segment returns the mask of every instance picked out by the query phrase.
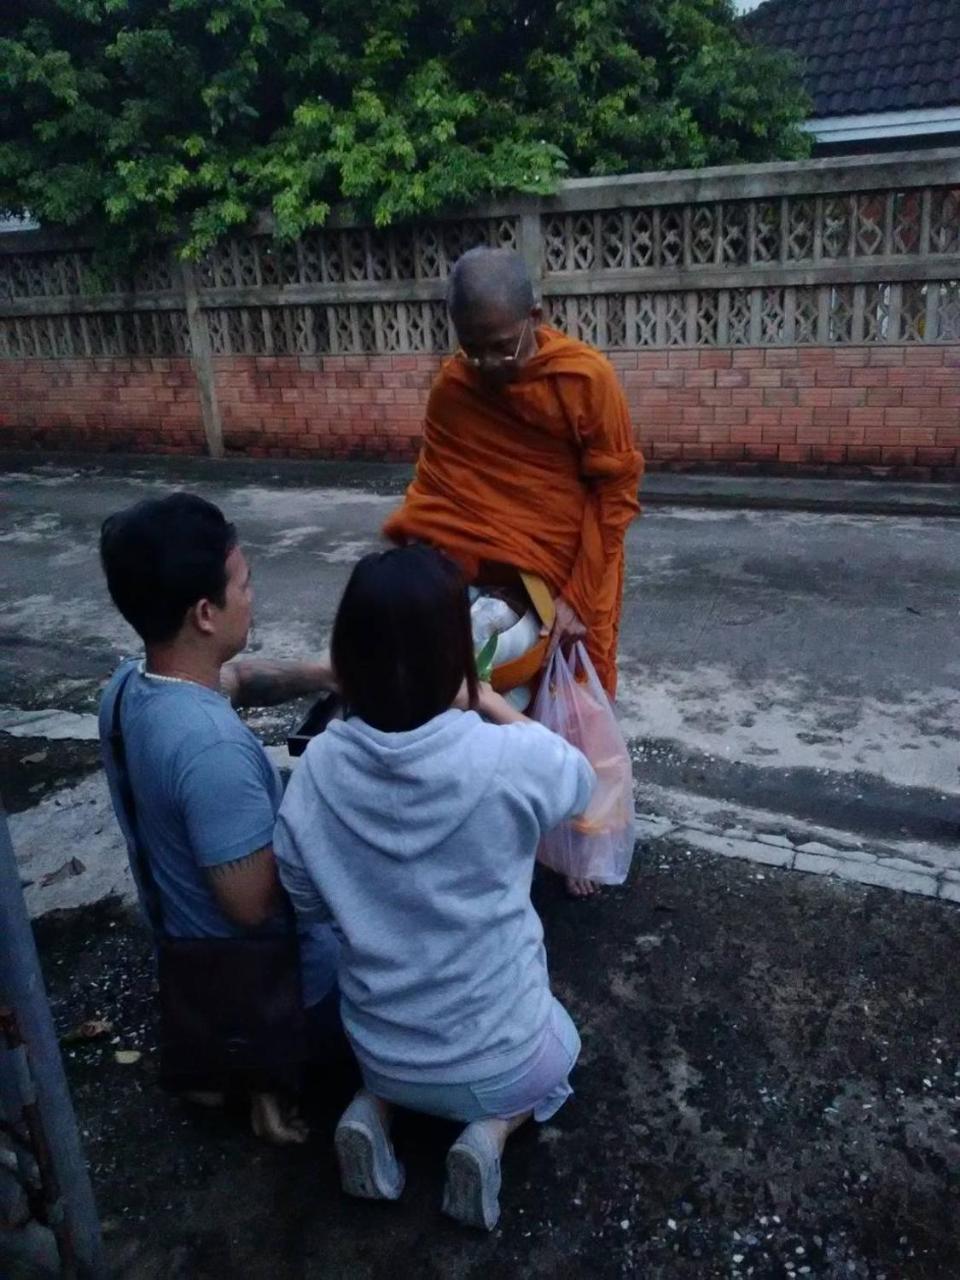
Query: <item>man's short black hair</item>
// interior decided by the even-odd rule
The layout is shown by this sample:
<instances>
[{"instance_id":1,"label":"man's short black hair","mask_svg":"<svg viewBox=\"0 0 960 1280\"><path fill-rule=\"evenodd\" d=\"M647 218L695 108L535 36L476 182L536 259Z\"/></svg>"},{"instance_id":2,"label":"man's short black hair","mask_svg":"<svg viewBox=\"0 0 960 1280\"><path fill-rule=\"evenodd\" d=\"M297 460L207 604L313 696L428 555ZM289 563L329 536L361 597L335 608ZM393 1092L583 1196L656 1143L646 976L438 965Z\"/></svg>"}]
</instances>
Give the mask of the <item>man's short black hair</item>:
<instances>
[{"instance_id":1,"label":"man's short black hair","mask_svg":"<svg viewBox=\"0 0 960 1280\"><path fill-rule=\"evenodd\" d=\"M341 692L349 709L377 730L401 733L417 728L450 708L465 679L471 704L476 702L477 680L467 588L458 566L442 553L424 545L413 545L367 556L356 565L340 603L332 635L332 660Z\"/></svg>"},{"instance_id":2,"label":"man's short black hair","mask_svg":"<svg viewBox=\"0 0 960 1280\"><path fill-rule=\"evenodd\" d=\"M163 498L144 500L107 518L101 529L100 554L111 598L121 614L147 644L169 641L179 632L188 609L204 598L223 606L228 578L225 561L237 542L236 529L215 505L193 494L178 492Z\"/></svg>"}]
</instances>

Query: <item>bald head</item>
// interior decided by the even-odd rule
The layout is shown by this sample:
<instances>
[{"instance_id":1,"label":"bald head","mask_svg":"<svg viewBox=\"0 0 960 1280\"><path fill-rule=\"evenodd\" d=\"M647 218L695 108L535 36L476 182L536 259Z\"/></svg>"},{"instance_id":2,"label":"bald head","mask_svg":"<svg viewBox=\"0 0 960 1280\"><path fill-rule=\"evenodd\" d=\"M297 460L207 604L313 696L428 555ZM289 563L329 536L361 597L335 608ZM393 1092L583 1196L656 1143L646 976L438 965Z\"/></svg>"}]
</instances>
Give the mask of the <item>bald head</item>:
<instances>
[{"instance_id":1,"label":"bald head","mask_svg":"<svg viewBox=\"0 0 960 1280\"><path fill-rule=\"evenodd\" d=\"M447 296L448 306L461 350L484 383L493 388L501 388L518 377L522 368L537 352L536 329L543 317L522 255L510 250L479 247L466 252L457 262L451 274Z\"/></svg>"},{"instance_id":2,"label":"bald head","mask_svg":"<svg viewBox=\"0 0 960 1280\"><path fill-rule=\"evenodd\" d=\"M470 317L495 315L507 321L521 320L530 314L536 303L532 282L524 260L518 252L506 249L492 249L482 246L467 251L456 263L450 277L447 295L448 306L455 326L459 329L463 320Z\"/></svg>"}]
</instances>

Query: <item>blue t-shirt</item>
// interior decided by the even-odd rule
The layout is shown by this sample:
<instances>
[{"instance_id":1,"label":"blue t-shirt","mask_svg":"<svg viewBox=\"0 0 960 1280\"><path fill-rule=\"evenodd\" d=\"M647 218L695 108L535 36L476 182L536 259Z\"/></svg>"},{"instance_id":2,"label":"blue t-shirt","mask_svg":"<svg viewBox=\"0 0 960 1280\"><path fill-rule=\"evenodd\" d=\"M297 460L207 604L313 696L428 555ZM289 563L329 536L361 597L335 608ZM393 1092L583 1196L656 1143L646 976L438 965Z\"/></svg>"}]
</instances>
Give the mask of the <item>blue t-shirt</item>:
<instances>
[{"instance_id":1,"label":"blue t-shirt","mask_svg":"<svg viewBox=\"0 0 960 1280\"><path fill-rule=\"evenodd\" d=\"M159 680L144 674L137 663L127 661L113 675L101 698L99 723L103 757L114 808L128 844L130 836L117 786L116 771L110 744L115 700L120 681L127 680L121 706L121 724L130 783L136 800L138 828L156 881L166 933L180 937L240 937L245 931L227 919L216 900L205 873L207 869L236 860L272 844L276 814L283 794L280 776L258 740L223 695L198 684ZM305 1004L311 1006L328 994L335 983L339 947L328 925L300 928Z\"/></svg>"}]
</instances>

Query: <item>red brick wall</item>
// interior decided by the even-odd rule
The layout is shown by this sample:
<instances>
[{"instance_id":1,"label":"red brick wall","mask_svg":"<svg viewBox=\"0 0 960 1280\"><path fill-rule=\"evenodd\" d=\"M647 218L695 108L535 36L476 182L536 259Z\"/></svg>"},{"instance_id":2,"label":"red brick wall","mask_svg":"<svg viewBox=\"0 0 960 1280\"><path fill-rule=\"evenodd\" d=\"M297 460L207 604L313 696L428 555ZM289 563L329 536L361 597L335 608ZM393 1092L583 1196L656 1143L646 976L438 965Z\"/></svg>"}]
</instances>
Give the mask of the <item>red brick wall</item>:
<instances>
[{"instance_id":1,"label":"red brick wall","mask_svg":"<svg viewBox=\"0 0 960 1280\"><path fill-rule=\"evenodd\" d=\"M203 453L204 438L196 385L189 359L165 359L100 358L85 360L0 360L0 447L160 453Z\"/></svg>"},{"instance_id":2,"label":"red brick wall","mask_svg":"<svg viewBox=\"0 0 960 1280\"><path fill-rule=\"evenodd\" d=\"M652 466L748 467L775 469L848 468L895 468L899 474L944 475L960 467L960 347L906 347L779 348L611 354L626 388L635 424Z\"/></svg>"},{"instance_id":3,"label":"red brick wall","mask_svg":"<svg viewBox=\"0 0 960 1280\"><path fill-rule=\"evenodd\" d=\"M914 478L960 474L960 346L859 347L615 352L611 356L626 390L639 439L651 468L798 470L843 468L856 473L877 468ZM431 356L350 356L346 357L225 357L216 359L218 393L227 452L252 456L410 459L416 453L423 402L438 361ZM196 388L188 359L7 360L0 364L0 447L202 453L203 434Z\"/></svg>"},{"instance_id":4,"label":"red brick wall","mask_svg":"<svg viewBox=\"0 0 960 1280\"><path fill-rule=\"evenodd\" d=\"M217 359L217 386L226 450L252 456L282 456L322 458L365 457L392 460L412 459L416 454L425 399L439 362L434 356L397 356L375 355L329 357L234 357Z\"/></svg>"}]
</instances>

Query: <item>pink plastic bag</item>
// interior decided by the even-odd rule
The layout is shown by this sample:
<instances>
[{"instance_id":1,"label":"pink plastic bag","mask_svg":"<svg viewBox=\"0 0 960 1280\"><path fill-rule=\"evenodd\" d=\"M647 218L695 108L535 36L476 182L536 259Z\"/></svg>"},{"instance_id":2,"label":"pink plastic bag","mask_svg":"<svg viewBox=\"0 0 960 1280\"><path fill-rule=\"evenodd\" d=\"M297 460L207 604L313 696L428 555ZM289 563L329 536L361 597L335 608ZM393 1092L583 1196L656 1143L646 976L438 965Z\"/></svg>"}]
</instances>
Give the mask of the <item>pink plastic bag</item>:
<instances>
[{"instance_id":1,"label":"pink plastic bag","mask_svg":"<svg viewBox=\"0 0 960 1280\"><path fill-rule=\"evenodd\" d=\"M581 750L597 774L597 786L584 814L565 822L542 839L538 853L539 861L559 874L609 884L623 884L629 871L635 840L635 824L632 767L627 747L612 704L582 644L576 643L567 657L558 648L550 658L531 713L533 718Z\"/></svg>"}]
</instances>

